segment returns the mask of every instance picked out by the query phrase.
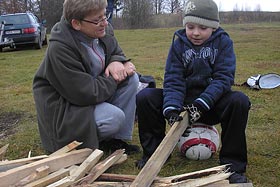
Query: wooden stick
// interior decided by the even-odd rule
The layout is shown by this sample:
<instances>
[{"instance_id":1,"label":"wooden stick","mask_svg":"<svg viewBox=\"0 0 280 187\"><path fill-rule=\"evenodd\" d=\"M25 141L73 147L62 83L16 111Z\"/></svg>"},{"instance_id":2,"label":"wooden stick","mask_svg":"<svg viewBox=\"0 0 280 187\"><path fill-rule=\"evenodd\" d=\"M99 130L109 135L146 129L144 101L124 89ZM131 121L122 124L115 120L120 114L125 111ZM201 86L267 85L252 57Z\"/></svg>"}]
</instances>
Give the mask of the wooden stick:
<instances>
[{"instance_id":1,"label":"wooden stick","mask_svg":"<svg viewBox=\"0 0 280 187\"><path fill-rule=\"evenodd\" d=\"M32 173L15 184L15 186L23 186L34 181L42 178L48 175L49 173L49 167L45 165L43 166L42 166L36 169L34 173Z\"/></svg>"},{"instance_id":2,"label":"wooden stick","mask_svg":"<svg viewBox=\"0 0 280 187\"><path fill-rule=\"evenodd\" d=\"M91 149L86 148L84 149L77 150L67 153L63 154L59 156L48 157L48 158L41 160L25 165L3 172L0 173L0 180L1 182L0 187L3 186L7 186L15 184L17 182L23 178L29 175L37 168L44 165L48 165L50 168L50 172L53 172L58 170L61 168L70 166L76 164L82 163L89 155L92 151Z\"/></svg>"},{"instance_id":3,"label":"wooden stick","mask_svg":"<svg viewBox=\"0 0 280 187\"><path fill-rule=\"evenodd\" d=\"M226 166L228 165L220 165L222 166L218 166L210 168L197 171L193 172L187 173L182 174L168 177L165 177L158 179L158 183L159 182L171 183L180 181L184 180L191 179L199 178L211 175L211 174L215 174L220 173L226 170Z\"/></svg>"},{"instance_id":4,"label":"wooden stick","mask_svg":"<svg viewBox=\"0 0 280 187\"><path fill-rule=\"evenodd\" d=\"M104 173L96 180L100 181L115 182L133 182L135 180L136 176L137 175L130 175L116 174L108 173Z\"/></svg>"},{"instance_id":5,"label":"wooden stick","mask_svg":"<svg viewBox=\"0 0 280 187\"><path fill-rule=\"evenodd\" d=\"M84 185L80 185L74 187L130 187L131 183L132 182L93 182L95 183Z\"/></svg>"},{"instance_id":6,"label":"wooden stick","mask_svg":"<svg viewBox=\"0 0 280 187\"><path fill-rule=\"evenodd\" d=\"M38 156L27 158L18 159L9 161L0 161L0 172L6 171L10 169L24 165L40 160L47 158L49 157L46 155L41 155L39 156Z\"/></svg>"},{"instance_id":7,"label":"wooden stick","mask_svg":"<svg viewBox=\"0 0 280 187\"><path fill-rule=\"evenodd\" d=\"M150 186L162 167L165 162L168 158L171 153L178 142L178 141L182 135L189 124L188 113L185 111L181 114L184 120L177 122L174 123L165 137L161 143L148 161L137 176L133 183L132 182L131 187L146 187Z\"/></svg>"},{"instance_id":8,"label":"wooden stick","mask_svg":"<svg viewBox=\"0 0 280 187\"><path fill-rule=\"evenodd\" d=\"M59 170L55 172L54 172L49 175L45 177L30 183L24 186L25 187L44 187L57 181L67 176L69 176L70 170L70 168L67 169L63 168Z\"/></svg>"},{"instance_id":9,"label":"wooden stick","mask_svg":"<svg viewBox=\"0 0 280 187\"><path fill-rule=\"evenodd\" d=\"M121 158L124 153L125 150L124 150L118 149L120 150L117 150L104 160L96 165L90 172L87 176L83 178L79 181L76 183L79 184L84 185L92 183L94 181L104 172L110 167L117 161Z\"/></svg>"},{"instance_id":10,"label":"wooden stick","mask_svg":"<svg viewBox=\"0 0 280 187\"><path fill-rule=\"evenodd\" d=\"M222 166L218 166L206 169L188 173L166 177L156 177L153 183L169 184L179 182L184 180L200 178L214 174L220 173L225 171L227 165L220 165ZM133 182L137 176L135 175L111 174L113 173L104 173L96 180L106 182L104 181L111 182Z\"/></svg>"},{"instance_id":11,"label":"wooden stick","mask_svg":"<svg viewBox=\"0 0 280 187\"><path fill-rule=\"evenodd\" d=\"M56 182L48 186L51 187L60 187L69 186L73 184L76 181L85 175L99 160L102 156L103 155L103 151L96 149L95 149L87 159L72 173L71 172L70 176L64 178L59 181Z\"/></svg>"},{"instance_id":12,"label":"wooden stick","mask_svg":"<svg viewBox=\"0 0 280 187\"><path fill-rule=\"evenodd\" d=\"M74 142L72 142L65 146L53 153L48 156L55 156L63 154L71 151L78 147L78 146L82 144L82 142L72 141Z\"/></svg>"},{"instance_id":13,"label":"wooden stick","mask_svg":"<svg viewBox=\"0 0 280 187\"><path fill-rule=\"evenodd\" d=\"M222 173L215 174L200 178L193 179L189 179L187 180L174 183L168 184L158 185L161 187L174 187L181 186L194 187L203 186L217 182L223 180L227 179L231 174L231 173L222 172Z\"/></svg>"},{"instance_id":14,"label":"wooden stick","mask_svg":"<svg viewBox=\"0 0 280 187\"><path fill-rule=\"evenodd\" d=\"M127 154L122 154L121 158L116 161L113 165L117 165L121 164L127 160Z\"/></svg>"}]
</instances>

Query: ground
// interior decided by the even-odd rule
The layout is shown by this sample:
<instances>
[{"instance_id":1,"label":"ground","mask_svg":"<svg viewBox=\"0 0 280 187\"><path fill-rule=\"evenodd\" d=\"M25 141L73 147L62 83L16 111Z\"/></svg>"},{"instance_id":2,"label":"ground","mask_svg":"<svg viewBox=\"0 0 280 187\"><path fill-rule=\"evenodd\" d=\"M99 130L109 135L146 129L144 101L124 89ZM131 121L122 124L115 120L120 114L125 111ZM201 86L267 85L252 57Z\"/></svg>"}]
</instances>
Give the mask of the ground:
<instances>
[{"instance_id":1,"label":"ground","mask_svg":"<svg viewBox=\"0 0 280 187\"><path fill-rule=\"evenodd\" d=\"M11 112L7 113L0 113L0 140L6 138L10 135L14 134L16 131L16 127L18 123L22 116L22 114L18 113Z\"/></svg>"}]
</instances>

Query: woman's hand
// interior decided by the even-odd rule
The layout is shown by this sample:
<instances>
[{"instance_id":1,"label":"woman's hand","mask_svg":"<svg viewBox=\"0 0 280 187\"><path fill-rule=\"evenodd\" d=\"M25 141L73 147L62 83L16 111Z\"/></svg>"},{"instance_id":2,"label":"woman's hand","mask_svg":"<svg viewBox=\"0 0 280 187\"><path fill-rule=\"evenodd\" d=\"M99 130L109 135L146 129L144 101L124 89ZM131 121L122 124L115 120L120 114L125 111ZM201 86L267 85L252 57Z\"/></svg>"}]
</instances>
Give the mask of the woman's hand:
<instances>
[{"instance_id":1,"label":"woman's hand","mask_svg":"<svg viewBox=\"0 0 280 187\"><path fill-rule=\"evenodd\" d=\"M129 61L125 63L124 62L124 66L128 76L132 76L136 71L136 69L134 65L134 64Z\"/></svg>"},{"instance_id":2,"label":"woman's hand","mask_svg":"<svg viewBox=\"0 0 280 187\"><path fill-rule=\"evenodd\" d=\"M115 61L109 64L105 70L105 75L107 76L112 75L112 76L115 80L118 83L124 80L125 80L128 75L126 71L125 67L121 62Z\"/></svg>"}]
</instances>

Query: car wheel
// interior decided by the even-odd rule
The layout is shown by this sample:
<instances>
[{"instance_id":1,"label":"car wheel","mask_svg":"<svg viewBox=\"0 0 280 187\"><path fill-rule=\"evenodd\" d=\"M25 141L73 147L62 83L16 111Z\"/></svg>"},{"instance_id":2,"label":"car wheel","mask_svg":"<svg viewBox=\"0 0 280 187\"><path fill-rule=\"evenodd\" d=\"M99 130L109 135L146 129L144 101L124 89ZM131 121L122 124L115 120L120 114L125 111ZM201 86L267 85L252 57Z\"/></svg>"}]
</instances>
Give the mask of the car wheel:
<instances>
[{"instance_id":1,"label":"car wheel","mask_svg":"<svg viewBox=\"0 0 280 187\"><path fill-rule=\"evenodd\" d=\"M36 50L37 49L41 49L42 47L42 41L40 36L39 35L38 41L35 45Z\"/></svg>"},{"instance_id":2,"label":"car wheel","mask_svg":"<svg viewBox=\"0 0 280 187\"><path fill-rule=\"evenodd\" d=\"M46 33L45 38L43 42L43 45L47 45L48 44L47 35Z\"/></svg>"},{"instance_id":3,"label":"car wheel","mask_svg":"<svg viewBox=\"0 0 280 187\"><path fill-rule=\"evenodd\" d=\"M0 48L0 52L3 52L3 48L1 46Z\"/></svg>"}]
</instances>

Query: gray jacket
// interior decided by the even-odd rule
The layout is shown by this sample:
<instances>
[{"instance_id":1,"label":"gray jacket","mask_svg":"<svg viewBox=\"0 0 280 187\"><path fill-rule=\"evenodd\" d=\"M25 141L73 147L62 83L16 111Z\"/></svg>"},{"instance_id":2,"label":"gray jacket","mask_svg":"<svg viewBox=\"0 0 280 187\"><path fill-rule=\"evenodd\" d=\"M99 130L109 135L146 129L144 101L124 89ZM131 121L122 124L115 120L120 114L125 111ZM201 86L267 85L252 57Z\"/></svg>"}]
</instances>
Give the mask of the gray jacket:
<instances>
[{"instance_id":1,"label":"gray jacket","mask_svg":"<svg viewBox=\"0 0 280 187\"><path fill-rule=\"evenodd\" d=\"M43 146L48 152L53 152L62 147L75 140L83 142L81 148L87 147L93 149L98 148L98 133L93 115L94 105L105 101L113 95L117 88L117 84L113 78L101 75L94 78L91 76L92 68L90 60L86 49L81 44L75 36L74 31L63 17L52 29L48 47L45 57L43 61L35 75L33 82L33 91L37 114L40 135ZM111 62L116 60L123 62L127 61L114 36L112 28L108 25L106 35L99 40L105 51L105 68Z\"/></svg>"}]
</instances>

